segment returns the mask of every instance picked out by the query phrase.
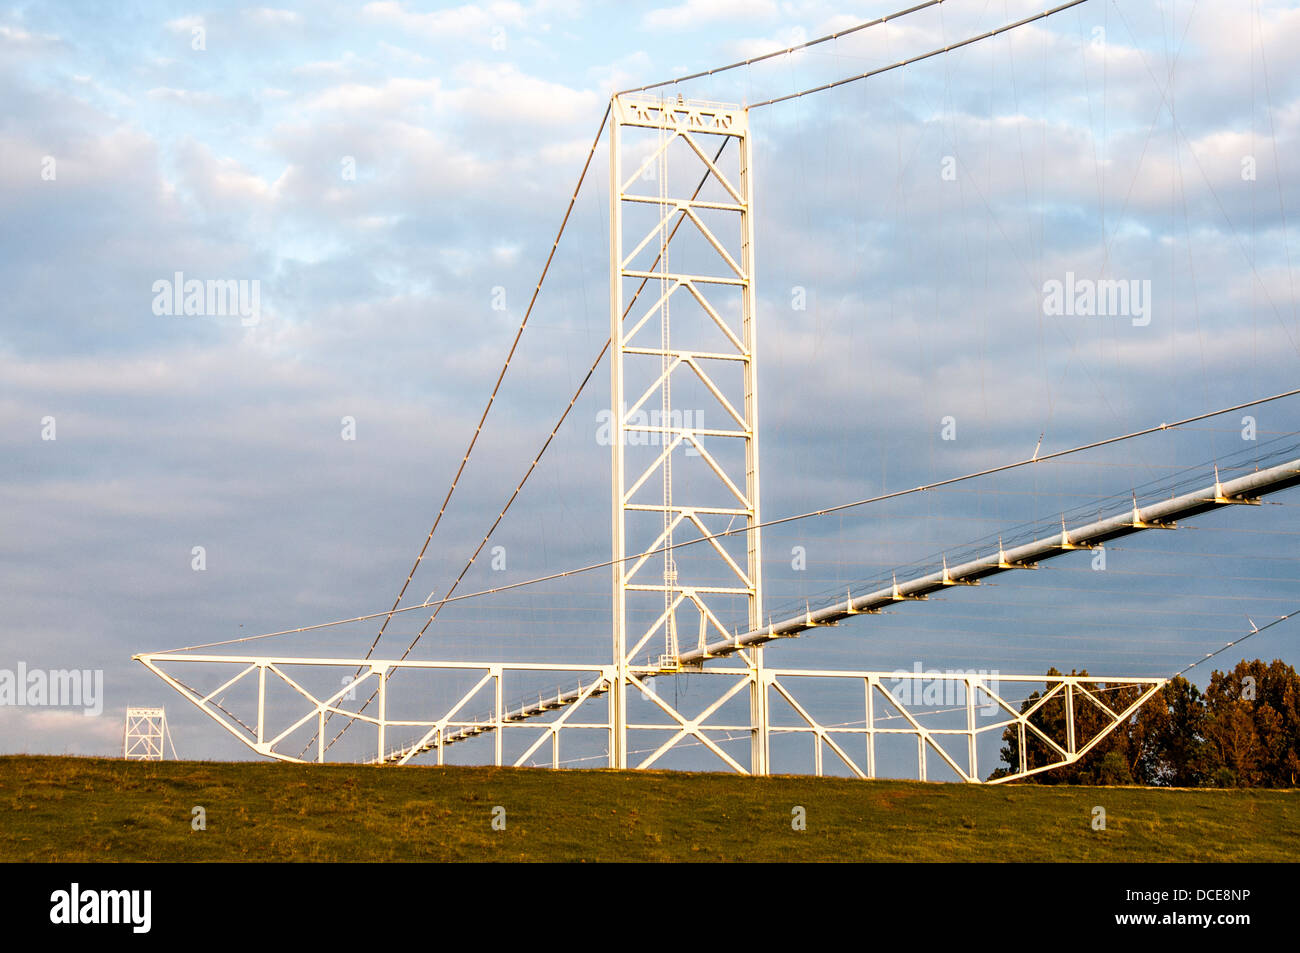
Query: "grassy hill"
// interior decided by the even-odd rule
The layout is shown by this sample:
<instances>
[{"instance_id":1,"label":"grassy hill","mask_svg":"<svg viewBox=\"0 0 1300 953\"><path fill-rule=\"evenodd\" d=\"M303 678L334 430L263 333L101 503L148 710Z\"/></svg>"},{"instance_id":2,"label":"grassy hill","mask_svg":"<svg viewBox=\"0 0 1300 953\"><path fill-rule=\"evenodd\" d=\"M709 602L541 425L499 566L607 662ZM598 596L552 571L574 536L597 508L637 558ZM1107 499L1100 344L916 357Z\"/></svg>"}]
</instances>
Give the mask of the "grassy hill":
<instances>
[{"instance_id":1,"label":"grassy hill","mask_svg":"<svg viewBox=\"0 0 1300 953\"><path fill-rule=\"evenodd\" d=\"M967 785L800 777L746 778L733 775L477 768L307 767L274 763L142 762L62 757L0 756L0 860L63 861L221 860L576 861L648 860L937 861L1290 861L1300 840L1300 795L1295 791L1205 790ZM190 829L195 806L206 811L206 831ZM792 830L792 808L806 811L806 831ZM1106 830L1092 830L1093 808L1105 808ZM505 808L505 830L492 829L493 808Z\"/></svg>"}]
</instances>

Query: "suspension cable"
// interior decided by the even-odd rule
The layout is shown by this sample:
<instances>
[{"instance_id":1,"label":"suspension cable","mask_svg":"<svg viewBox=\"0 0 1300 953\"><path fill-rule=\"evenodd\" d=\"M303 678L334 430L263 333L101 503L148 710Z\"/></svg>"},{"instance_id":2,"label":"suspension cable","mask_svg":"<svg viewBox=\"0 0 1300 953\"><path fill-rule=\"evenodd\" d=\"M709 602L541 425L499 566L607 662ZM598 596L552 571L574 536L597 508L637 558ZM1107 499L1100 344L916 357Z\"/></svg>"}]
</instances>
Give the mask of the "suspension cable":
<instances>
[{"instance_id":1,"label":"suspension cable","mask_svg":"<svg viewBox=\"0 0 1300 953\"><path fill-rule=\"evenodd\" d=\"M904 489L885 493L820 509L769 520L752 526L729 529L672 544L674 550L759 529L826 515L944 487L1061 458L1073 454L1172 429L1234 411L1300 395L1300 387L1196 415L1046 454L1038 453L1031 457ZM557 580L657 555L667 547L660 547L639 553L461 595L397 609L395 614L486 596ZM204 643L168 650L179 652L277 637L370 620L387 614L381 611L355 617L227 640Z\"/></svg>"},{"instance_id":2,"label":"suspension cable","mask_svg":"<svg viewBox=\"0 0 1300 953\"><path fill-rule=\"evenodd\" d=\"M844 78L807 89L751 104L749 108L754 109L779 103L865 79L927 59L996 36L1087 2L1087 0L1068 0L1070 1L1026 18L904 60L860 74Z\"/></svg>"},{"instance_id":3,"label":"suspension cable","mask_svg":"<svg viewBox=\"0 0 1300 953\"><path fill-rule=\"evenodd\" d=\"M518 346L571 215L573 208L610 115L611 106L607 106L558 230L536 285L493 389L438 513L419 553L391 609L387 614L365 657L369 658L383 635L392 616L396 612L413 577L424 557L462 476Z\"/></svg>"},{"instance_id":4,"label":"suspension cable","mask_svg":"<svg viewBox=\"0 0 1300 953\"><path fill-rule=\"evenodd\" d=\"M607 339L562 413L507 501L456 578L444 594L443 600L439 601L428 619L404 651L400 659L405 660L451 598L518 497L608 351L613 338ZM642 279L621 317L626 320L650 280L647 276ZM692 201L699 197L711 174L706 170L692 194ZM686 218L683 214L674 224L663 244L670 243ZM731 139L726 136L712 159L715 167ZM363 712L377 695L377 688L358 710ZM333 745L353 722L349 721L343 730L330 741L328 747ZM650 267L651 272L658 266L662 256L662 250ZM425 605L433 605L434 592L425 599ZM316 740L314 734L308 743L308 747ZM391 618L391 612L385 622Z\"/></svg>"},{"instance_id":5,"label":"suspension cable","mask_svg":"<svg viewBox=\"0 0 1300 953\"><path fill-rule=\"evenodd\" d=\"M399 592L364 657L369 659L386 631L427 551L459 483L527 325L607 123L612 107L612 100L607 106L559 228L507 356L464 455L431 528ZM1086 0L1070 0L1057 7L949 45L878 69L802 91L752 104L750 108L770 105L863 79L987 39L1078 5ZM719 73L815 46L937 5L944 0L927 0L909 8L800 44L720 67L623 91L640 92ZM447 594L452 593L481 551L482 543ZM408 655L438 613L434 613L402 656ZM663 549L667 559L674 547L671 543ZM590 378L590 372L577 391L579 395ZM522 486L522 482L510 499L512 503ZM561 417L561 423L572 406L572 401ZM447 602L445 597L437 606L438 610ZM503 509L493 529L505 514ZM424 606L434 604L426 599ZM608 341L601 355L608 349Z\"/></svg>"},{"instance_id":6,"label":"suspension cable","mask_svg":"<svg viewBox=\"0 0 1300 953\"><path fill-rule=\"evenodd\" d=\"M855 26L786 48L757 56L723 66L621 91L615 95L645 91L709 76L806 49L872 27L897 19L944 2L944 0L926 0L926 1L906 9L855 25Z\"/></svg>"},{"instance_id":7,"label":"suspension cable","mask_svg":"<svg viewBox=\"0 0 1300 953\"><path fill-rule=\"evenodd\" d=\"M497 396L519 344L570 218L593 158L610 116L613 101L607 106L567 206L560 225L502 367L464 454L426 538L390 610L384 616L384 620L363 658L369 659L385 633L427 551L454 494ZM308 747L317 740L314 733L308 742Z\"/></svg>"},{"instance_id":8,"label":"suspension cable","mask_svg":"<svg viewBox=\"0 0 1300 953\"><path fill-rule=\"evenodd\" d=\"M1214 652L1208 653L1173 674L1170 679L1176 678L1198 665L1220 654L1230 648L1258 634L1300 614L1300 609L1296 609L1262 626L1257 626L1247 617L1251 623L1252 631L1238 639L1226 643Z\"/></svg>"}]
</instances>

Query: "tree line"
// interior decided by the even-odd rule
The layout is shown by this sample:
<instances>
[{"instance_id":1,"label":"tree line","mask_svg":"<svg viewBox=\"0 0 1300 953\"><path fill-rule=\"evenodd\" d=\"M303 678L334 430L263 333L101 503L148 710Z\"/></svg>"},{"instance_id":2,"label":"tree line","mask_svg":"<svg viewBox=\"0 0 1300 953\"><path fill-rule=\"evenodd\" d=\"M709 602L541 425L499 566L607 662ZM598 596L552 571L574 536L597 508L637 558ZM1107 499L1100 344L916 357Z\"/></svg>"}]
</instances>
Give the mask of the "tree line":
<instances>
[{"instance_id":1,"label":"tree line","mask_svg":"<svg viewBox=\"0 0 1300 953\"><path fill-rule=\"evenodd\" d=\"M1186 787L1295 787L1300 776L1300 677L1293 667L1280 661L1243 660L1228 672L1214 671L1204 692L1180 675L1166 684L1158 693L1078 761L1028 777L1025 781L1042 784L1139 785ZM1109 723L1110 717L1081 693L1075 692L1076 744L1081 748ZM1029 720L1064 747L1066 702L1062 692L1049 698ZM1083 687L1117 713L1139 698L1142 689L1086 682ZM1021 762L1019 730L1013 725L1003 733L1002 766L990 775L990 780L1018 770ZM1027 767L1046 765L1060 757L1040 737L1027 731L1025 749ZM1021 705L1022 714L1037 705L1043 693L1034 692ZM1056 676L1063 674L1053 668L1046 674ZM1087 677L1086 670L1070 674Z\"/></svg>"}]
</instances>

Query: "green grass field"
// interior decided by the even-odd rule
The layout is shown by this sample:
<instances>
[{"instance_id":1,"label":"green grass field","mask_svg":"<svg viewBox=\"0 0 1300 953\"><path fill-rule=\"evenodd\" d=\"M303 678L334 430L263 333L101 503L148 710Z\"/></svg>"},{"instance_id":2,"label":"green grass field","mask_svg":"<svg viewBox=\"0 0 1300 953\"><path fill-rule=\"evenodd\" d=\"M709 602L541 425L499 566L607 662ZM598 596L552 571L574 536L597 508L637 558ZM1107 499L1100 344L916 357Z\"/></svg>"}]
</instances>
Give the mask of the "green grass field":
<instances>
[{"instance_id":1,"label":"green grass field","mask_svg":"<svg viewBox=\"0 0 1300 953\"><path fill-rule=\"evenodd\" d=\"M1295 791L1199 790L969 785L799 777L748 778L715 774L468 768L305 767L272 763L142 762L62 757L0 756L0 861L623 861L1291 861L1300 845L1300 793ZM206 831L192 831L192 808L206 811ZM806 831L792 830L792 808L806 811ZM1105 808L1106 830L1092 830L1093 808ZM496 806L505 808L505 830L494 830L491 817Z\"/></svg>"}]
</instances>

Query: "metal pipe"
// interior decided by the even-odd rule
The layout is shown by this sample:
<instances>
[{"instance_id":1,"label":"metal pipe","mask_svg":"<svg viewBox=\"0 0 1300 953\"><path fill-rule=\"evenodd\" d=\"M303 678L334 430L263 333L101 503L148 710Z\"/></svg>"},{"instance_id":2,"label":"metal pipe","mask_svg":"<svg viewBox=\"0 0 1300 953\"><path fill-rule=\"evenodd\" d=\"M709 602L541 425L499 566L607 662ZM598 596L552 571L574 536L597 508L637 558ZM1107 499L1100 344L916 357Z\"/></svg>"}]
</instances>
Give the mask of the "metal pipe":
<instances>
[{"instance_id":1,"label":"metal pipe","mask_svg":"<svg viewBox=\"0 0 1300 953\"><path fill-rule=\"evenodd\" d=\"M1228 505L1252 502L1255 497L1300 485L1300 459L1292 461L1188 493L1083 525L993 554L989 557L971 561L884 588L754 630L682 654L681 664L694 664L782 637L790 637L819 625L829 625L855 614L876 611L901 599L921 597L955 584L972 583L991 575L1027 566L1081 548L1087 548L1149 528L1170 528L1174 519L1193 516Z\"/></svg>"}]
</instances>

